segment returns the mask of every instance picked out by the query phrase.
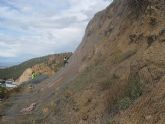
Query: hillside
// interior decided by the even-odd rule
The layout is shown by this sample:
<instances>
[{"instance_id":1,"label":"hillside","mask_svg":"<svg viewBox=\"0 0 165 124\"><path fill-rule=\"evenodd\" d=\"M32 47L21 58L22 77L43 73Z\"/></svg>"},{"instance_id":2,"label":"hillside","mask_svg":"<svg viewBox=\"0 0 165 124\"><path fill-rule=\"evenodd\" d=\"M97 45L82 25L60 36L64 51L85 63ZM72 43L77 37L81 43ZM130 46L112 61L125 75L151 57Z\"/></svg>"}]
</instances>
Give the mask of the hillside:
<instances>
[{"instance_id":1,"label":"hillside","mask_svg":"<svg viewBox=\"0 0 165 124\"><path fill-rule=\"evenodd\" d=\"M30 68L37 73L43 73L43 71L45 71L49 72L45 74L51 75L53 72L57 72L60 68L62 65L63 67L63 58L66 56L70 56L73 54L71 53L63 53L61 54L55 54L41 57L37 58L32 58L34 59L29 60L18 65L3 69L0 69L0 79L5 79L3 78L9 79L13 78L15 80L19 78L26 69Z\"/></svg>"},{"instance_id":2,"label":"hillside","mask_svg":"<svg viewBox=\"0 0 165 124\"><path fill-rule=\"evenodd\" d=\"M86 30L85 35L81 43L73 55L69 60L69 64L63 69L59 71L56 75L41 83L36 85L34 89L30 91L25 87L20 93L13 94L11 97L0 106L1 116L0 122L10 124L15 123L20 124L24 123L49 124L164 124L165 120L165 70L165 20L165 5L164 0L146 0L142 1L138 0L114 0L112 4L104 10L96 14L94 18L89 23ZM32 105L33 102L35 106L32 111L26 113L22 113L22 108Z\"/></svg>"}]
</instances>

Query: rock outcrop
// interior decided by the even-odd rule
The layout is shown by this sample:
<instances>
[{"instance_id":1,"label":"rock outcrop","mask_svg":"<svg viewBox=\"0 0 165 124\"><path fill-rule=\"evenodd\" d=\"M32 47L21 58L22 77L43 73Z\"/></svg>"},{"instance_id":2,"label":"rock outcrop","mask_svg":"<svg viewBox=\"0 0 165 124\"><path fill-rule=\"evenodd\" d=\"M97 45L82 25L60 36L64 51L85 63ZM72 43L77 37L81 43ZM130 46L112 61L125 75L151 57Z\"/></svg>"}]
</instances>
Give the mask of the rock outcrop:
<instances>
[{"instance_id":1,"label":"rock outcrop","mask_svg":"<svg viewBox=\"0 0 165 124\"><path fill-rule=\"evenodd\" d=\"M33 69L29 68L27 69L23 72L23 74L19 77L20 78L16 80L17 85L23 84L22 83L27 81L31 79L32 71L32 70Z\"/></svg>"}]
</instances>

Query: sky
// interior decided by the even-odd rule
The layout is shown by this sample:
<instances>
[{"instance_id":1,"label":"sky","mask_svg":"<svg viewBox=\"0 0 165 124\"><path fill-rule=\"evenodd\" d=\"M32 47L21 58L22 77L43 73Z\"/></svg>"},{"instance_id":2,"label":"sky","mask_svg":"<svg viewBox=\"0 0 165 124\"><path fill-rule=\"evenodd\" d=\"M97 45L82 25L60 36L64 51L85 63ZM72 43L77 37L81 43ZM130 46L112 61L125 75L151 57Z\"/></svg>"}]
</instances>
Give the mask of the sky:
<instances>
[{"instance_id":1,"label":"sky","mask_svg":"<svg viewBox=\"0 0 165 124\"><path fill-rule=\"evenodd\" d=\"M0 63L14 63L21 62L27 60L31 58L42 56L55 53L68 52L72 52L76 49L80 42L85 32L85 29L88 23L95 13L107 7L111 2L111 0L0 0Z\"/></svg>"}]
</instances>

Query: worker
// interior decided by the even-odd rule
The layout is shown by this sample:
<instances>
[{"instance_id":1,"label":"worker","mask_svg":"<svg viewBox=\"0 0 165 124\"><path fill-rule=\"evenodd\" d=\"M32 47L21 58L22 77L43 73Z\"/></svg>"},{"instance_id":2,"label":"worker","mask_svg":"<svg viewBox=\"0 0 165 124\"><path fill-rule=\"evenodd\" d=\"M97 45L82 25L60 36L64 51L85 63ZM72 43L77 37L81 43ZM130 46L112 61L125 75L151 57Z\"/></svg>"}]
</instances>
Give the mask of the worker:
<instances>
[{"instance_id":1,"label":"worker","mask_svg":"<svg viewBox=\"0 0 165 124\"><path fill-rule=\"evenodd\" d=\"M64 57L64 67L68 62L68 57Z\"/></svg>"},{"instance_id":2,"label":"worker","mask_svg":"<svg viewBox=\"0 0 165 124\"><path fill-rule=\"evenodd\" d=\"M31 78L32 76L32 80L36 78L36 75L34 71L33 70L32 74Z\"/></svg>"}]
</instances>

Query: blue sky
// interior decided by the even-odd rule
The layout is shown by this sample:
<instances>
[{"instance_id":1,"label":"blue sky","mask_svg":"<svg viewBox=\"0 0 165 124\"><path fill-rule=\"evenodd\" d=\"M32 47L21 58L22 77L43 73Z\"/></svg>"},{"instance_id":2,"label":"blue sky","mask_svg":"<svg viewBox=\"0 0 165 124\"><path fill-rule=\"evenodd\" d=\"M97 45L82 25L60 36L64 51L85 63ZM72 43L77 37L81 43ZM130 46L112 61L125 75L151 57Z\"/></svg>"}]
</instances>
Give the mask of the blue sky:
<instances>
[{"instance_id":1,"label":"blue sky","mask_svg":"<svg viewBox=\"0 0 165 124\"><path fill-rule=\"evenodd\" d=\"M111 0L0 0L0 63L4 63L19 62L35 57L42 56L49 54L64 52L69 51L74 51L80 42L84 34L86 26L91 18L93 17L95 13L103 9L110 4Z\"/></svg>"}]
</instances>

